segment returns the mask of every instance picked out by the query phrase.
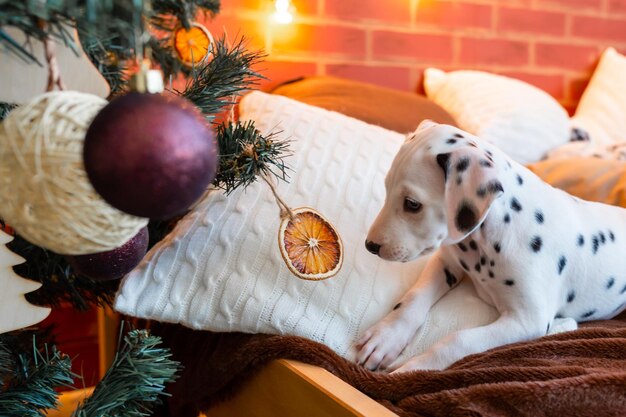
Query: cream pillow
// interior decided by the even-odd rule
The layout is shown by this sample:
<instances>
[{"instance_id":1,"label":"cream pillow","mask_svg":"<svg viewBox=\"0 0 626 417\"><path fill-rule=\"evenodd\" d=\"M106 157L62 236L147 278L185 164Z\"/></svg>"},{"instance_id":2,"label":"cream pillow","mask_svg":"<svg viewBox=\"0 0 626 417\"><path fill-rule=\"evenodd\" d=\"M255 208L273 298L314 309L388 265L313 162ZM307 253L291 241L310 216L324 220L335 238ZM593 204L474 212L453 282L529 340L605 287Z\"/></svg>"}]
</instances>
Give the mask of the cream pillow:
<instances>
[{"instance_id":1,"label":"cream pillow","mask_svg":"<svg viewBox=\"0 0 626 417\"><path fill-rule=\"evenodd\" d=\"M548 151L567 142L570 136L570 124L567 112L556 100L542 90L519 80L480 71L455 71L447 73L437 69L431 68L425 70L424 85L427 96L451 114L457 122L460 128L489 141L504 151L516 161L523 164L535 162L545 157Z\"/></svg>"},{"instance_id":2,"label":"cream pillow","mask_svg":"<svg viewBox=\"0 0 626 417\"><path fill-rule=\"evenodd\" d=\"M582 96L572 121L573 126L582 128L588 132L592 144L607 145L626 140L626 57L620 54L613 48L607 48L602 55L599 63L589 83Z\"/></svg>"},{"instance_id":3,"label":"cream pillow","mask_svg":"<svg viewBox=\"0 0 626 417\"><path fill-rule=\"evenodd\" d=\"M324 343L346 358L354 359L353 344L359 335L389 312L400 297L418 277L425 259L406 264L386 262L366 251L364 243L368 228L383 204L385 174L404 139L403 135L338 114L278 96L256 92L244 97L240 107L241 118L254 120L261 131L282 130L282 136L291 139L290 147L294 154L287 161L293 169L289 183L279 183L278 192L292 208L304 206L314 207L337 228L342 238L345 252L342 270L335 276L323 281L305 281L293 276L283 261L278 246L279 211L267 185L258 181L244 191L238 190L226 197L222 191L212 191L180 222L172 233L152 249L139 266L123 280L114 305L119 312L138 317L178 323L197 329L297 335ZM401 360L423 351L441 337L457 329L487 324L497 317L496 311L477 298L471 282L459 286L437 304L417 337L405 352Z\"/></svg>"}]
</instances>

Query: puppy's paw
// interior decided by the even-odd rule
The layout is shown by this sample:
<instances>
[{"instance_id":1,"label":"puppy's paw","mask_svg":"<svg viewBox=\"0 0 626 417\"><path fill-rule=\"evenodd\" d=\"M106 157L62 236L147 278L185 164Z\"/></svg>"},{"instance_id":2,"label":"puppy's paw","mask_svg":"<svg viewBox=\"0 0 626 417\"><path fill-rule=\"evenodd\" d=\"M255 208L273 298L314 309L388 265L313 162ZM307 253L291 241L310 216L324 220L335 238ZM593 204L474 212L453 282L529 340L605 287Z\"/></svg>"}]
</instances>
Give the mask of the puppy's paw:
<instances>
[{"instance_id":1,"label":"puppy's paw","mask_svg":"<svg viewBox=\"0 0 626 417\"><path fill-rule=\"evenodd\" d=\"M384 369L388 367L401 353L416 332L402 320L394 320L388 316L366 331L356 344L358 351L356 359L358 363L371 370Z\"/></svg>"},{"instance_id":2,"label":"puppy's paw","mask_svg":"<svg viewBox=\"0 0 626 417\"><path fill-rule=\"evenodd\" d=\"M396 374L418 370L441 370L445 369L449 365L442 362L441 359L428 352L427 352L420 355L416 356L412 358L392 372L392 374Z\"/></svg>"},{"instance_id":3,"label":"puppy's paw","mask_svg":"<svg viewBox=\"0 0 626 417\"><path fill-rule=\"evenodd\" d=\"M550 335L570 331L576 330L578 327L577 322L572 318L562 318L558 319L554 319L554 320L547 334Z\"/></svg>"}]
</instances>

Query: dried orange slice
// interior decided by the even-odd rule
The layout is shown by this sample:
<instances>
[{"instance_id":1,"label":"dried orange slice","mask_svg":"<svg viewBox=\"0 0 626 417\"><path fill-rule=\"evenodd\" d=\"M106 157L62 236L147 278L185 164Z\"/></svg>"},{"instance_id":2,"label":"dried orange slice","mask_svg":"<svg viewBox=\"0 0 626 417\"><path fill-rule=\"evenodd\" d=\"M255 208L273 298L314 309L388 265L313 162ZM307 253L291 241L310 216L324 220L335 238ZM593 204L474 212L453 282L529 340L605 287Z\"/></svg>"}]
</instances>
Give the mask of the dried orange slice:
<instances>
[{"instance_id":1,"label":"dried orange slice","mask_svg":"<svg viewBox=\"0 0 626 417\"><path fill-rule=\"evenodd\" d=\"M292 273L301 279L310 280L321 280L329 278L337 274L342 266L343 256L343 248L341 240L334 227L316 211L310 208L303 207L293 210L294 218L285 217L281 224L279 232L279 246L284 260Z\"/></svg>"},{"instance_id":2,"label":"dried orange slice","mask_svg":"<svg viewBox=\"0 0 626 417\"><path fill-rule=\"evenodd\" d=\"M193 23L189 30L182 27L178 28L174 33L173 40L174 44L174 48L177 53L180 60L187 65L192 65L200 63L208 57L210 47L213 42L213 38L210 32L203 26L197 23Z\"/></svg>"}]
</instances>

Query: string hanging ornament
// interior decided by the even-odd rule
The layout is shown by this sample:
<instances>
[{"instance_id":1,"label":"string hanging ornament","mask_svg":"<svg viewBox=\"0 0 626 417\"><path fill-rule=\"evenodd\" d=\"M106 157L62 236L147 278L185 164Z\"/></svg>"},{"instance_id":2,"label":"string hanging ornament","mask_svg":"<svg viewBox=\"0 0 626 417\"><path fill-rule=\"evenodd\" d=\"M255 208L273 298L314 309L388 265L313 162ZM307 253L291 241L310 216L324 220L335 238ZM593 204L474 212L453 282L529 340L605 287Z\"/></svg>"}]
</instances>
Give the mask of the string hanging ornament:
<instances>
[{"instance_id":1,"label":"string hanging ornament","mask_svg":"<svg viewBox=\"0 0 626 417\"><path fill-rule=\"evenodd\" d=\"M159 70L151 69L151 48L141 40L150 37L145 26L142 33L135 36L137 56L139 61L138 69L130 79L131 91L112 100L94 119L86 133L84 152L84 163L89 179L98 193L110 204L116 208L132 215L154 219L167 219L183 213L202 196L216 175L218 150L212 126L192 102L178 95L163 92L163 73Z\"/></svg>"},{"instance_id":2,"label":"string hanging ornament","mask_svg":"<svg viewBox=\"0 0 626 417\"><path fill-rule=\"evenodd\" d=\"M265 174L259 175L269 187L274 197L280 212L281 221L278 233L278 245L283 260L292 274L301 279L315 281L325 280L336 275L342 267L344 250L341 238L335 227L323 215L313 208L307 207L291 208L279 194L271 178Z\"/></svg>"}]
</instances>

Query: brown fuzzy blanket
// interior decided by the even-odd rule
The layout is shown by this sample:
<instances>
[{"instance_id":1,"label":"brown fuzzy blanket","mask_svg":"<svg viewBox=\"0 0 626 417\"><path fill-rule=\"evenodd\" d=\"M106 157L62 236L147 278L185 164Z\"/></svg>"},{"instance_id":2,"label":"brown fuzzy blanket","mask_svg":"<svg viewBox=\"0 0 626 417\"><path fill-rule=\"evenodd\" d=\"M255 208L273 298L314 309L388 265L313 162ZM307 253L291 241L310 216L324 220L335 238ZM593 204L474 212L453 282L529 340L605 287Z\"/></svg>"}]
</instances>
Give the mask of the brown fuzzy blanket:
<instances>
[{"instance_id":1,"label":"brown fuzzy blanket","mask_svg":"<svg viewBox=\"0 0 626 417\"><path fill-rule=\"evenodd\" d=\"M167 389L172 395L154 415L161 416L196 417L199 412L234 394L239 387L268 361L279 358L293 359L323 367L401 416L594 416L626 416L626 312L614 320L590 323L576 331L546 337L530 342L508 345L465 358L444 371L428 371L394 375L370 372L336 355L325 346L299 337L198 332L174 325L153 325L153 332L162 336L166 345L172 348L175 359L180 360L185 367L180 379Z\"/></svg>"}]
</instances>

